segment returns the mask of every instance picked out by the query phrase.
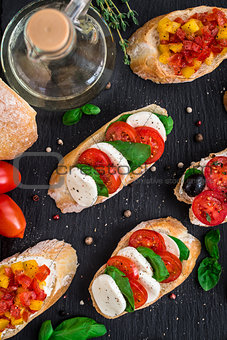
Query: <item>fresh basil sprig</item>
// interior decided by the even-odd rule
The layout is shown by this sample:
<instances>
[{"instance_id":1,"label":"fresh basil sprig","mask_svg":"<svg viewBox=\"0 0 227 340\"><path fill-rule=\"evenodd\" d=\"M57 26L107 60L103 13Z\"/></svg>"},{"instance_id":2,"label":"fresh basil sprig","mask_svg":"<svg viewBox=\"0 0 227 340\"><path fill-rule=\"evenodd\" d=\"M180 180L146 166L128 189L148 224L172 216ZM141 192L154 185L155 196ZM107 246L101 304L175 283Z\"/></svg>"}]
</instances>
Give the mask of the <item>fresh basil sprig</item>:
<instances>
[{"instance_id":1,"label":"fresh basil sprig","mask_svg":"<svg viewBox=\"0 0 227 340\"><path fill-rule=\"evenodd\" d=\"M94 180L96 182L98 194L99 196L103 196L107 197L109 196L107 187L106 186L100 177L99 173L92 167L88 165L84 164L77 164L76 167L78 168L87 175L91 176Z\"/></svg>"},{"instance_id":2,"label":"fresh basil sprig","mask_svg":"<svg viewBox=\"0 0 227 340\"><path fill-rule=\"evenodd\" d=\"M107 266L105 272L105 274L107 274L111 276L114 280L119 288L121 292L124 296L127 304L126 309L127 312L133 312L135 308L135 304L132 290L130 285L129 280L125 275L125 274L115 267L113 266Z\"/></svg>"},{"instance_id":3,"label":"fresh basil sprig","mask_svg":"<svg viewBox=\"0 0 227 340\"><path fill-rule=\"evenodd\" d=\"M101 110L100 109L98 106L91 104L85 104L84 106L67 111L63 116L62 120L64 125L70 126L75 124L79 122L81 119L83 114L90 115L95 115L99 114Z\"/></svg>"},{"instance_id":4,"label":"fresh basil sprig","mask_svg":"<svg viewBox=\"0 0 227 340\"><path fill-rule=\"evenodd\" d=\"M221 273L221 266L215 258L208 257L204 259L203 259L199 266L198 271L198 279L201 286L206 292L216 286L219 280Z\"/></svg>"},{"instance_id":5,"label":"fresh basil sprig","mask_svg":"<svg viewBox=\"0 0 227 340\"><path fill-rule=\"evenodd\" d=\"M169 134L170 134L173 128L173 120L171 116L167 116L169 117L162 115L158 114L154 112L152 113L154 114L160 119L163 124L165 128L167 136Z\"/></svg>"},{"instance_id":6,"label":"fresh basil sprig","mask_svg":"<svg viewBox=\"0 0 227 340\"><path fill-rule=\"evenodd\" d=\"M185 173L184 177L184 181L188 180L186 179L193 175L196 174L203 174L202 171L201 171L196 168L189 168Z\"/></svg>"},{"instance_id":7,"label":"fresh basil sprig","mask_svg":"<svg viewBox=\"0 0 227 340\"><path fill-rule=\"evenodd\" d=\"M168 236L174 240L178 247L180 252L180 261L187 260L190 254L190 251L186 245L179 239L169 235Z\"/></svg>"},{"instance_id":8,"label":"fresh basil sprig","mask_svg":"<svg viewBox=\"0 0 227 340\"><path fill-rule=\"evenodd\" d=\"M219 253L218 244L220 240L220 232L217 228L216 230L212 230L208 232L205 236L205 245L207 250L211 257L218 259L219 259Z\"/></svg>"},{"instance_id":9,"label":"fresh basil sprig","mask_svg":"<svg viewBox=\"0 0 227 340\"><path fill-rule=\"evenodd\" d=\"M38 340L85 340L105 335L107 332L106 328L104 325L96 323L96 321L92 319L85 317L78 317L70 319L63 321L54 331L50 320L44 322L41 327L39 334Z\"/></svg>"}]
</instances>

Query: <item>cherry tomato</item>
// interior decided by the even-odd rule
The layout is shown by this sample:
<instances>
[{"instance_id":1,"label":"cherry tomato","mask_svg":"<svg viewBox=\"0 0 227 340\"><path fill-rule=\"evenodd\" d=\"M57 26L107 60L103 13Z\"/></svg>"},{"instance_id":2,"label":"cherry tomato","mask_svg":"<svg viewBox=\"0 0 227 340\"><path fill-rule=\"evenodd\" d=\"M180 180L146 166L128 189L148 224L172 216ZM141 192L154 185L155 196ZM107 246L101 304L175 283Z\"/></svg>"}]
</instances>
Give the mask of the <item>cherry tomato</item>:
<instances>
[{"instance_id":1,"label":"cherry tomato","mask_svg":"<svg viewBox=\"0 0 227 340\"><path fill-rule=\"evenodd\" d=\"M105 166L101 167L96 167L96 169L99 173L100 174L100 178L102 179L108 190L108 193L111 194L113 193L120 187L121 183L121 177L118 171L117 171L116 167L112 166Z\"/></svg>"},{"instance_id":2,"label":"cherry tomato","mask_svg":"<svg viewBox=\"0 0 227 340\"><path fill-rule=\"evenodd\" d=\"M168 278L162 281L161 283L166 283L171 282L177 279L180 275L182 271L182 264L178 257L171 253L167 251L160 251L156 253L162 258L162 259L169 273L170 274Z\"/></svg>"},{"instance_id":3,"label":"cherry tomato","mask_svg":"<svg viewBox=\"0 0 227 340\"><path fill-rule=\"evenodd\" d=\"M210 160L207 164L205 168L204 174L206 179L206 183L209 188L216 191L221 191L227 193L227 157L219 156L221 157L215 157Z\"/></svg>"},{"instance_id":4,"label":"cherry tomato","mask_svg":"<svg viewBox=\"0 0 227 340\"><path fill-rule=\"evenodd\" d=\"M26 221L22 211L21 210L17 204L8 196L4 194L0 195L0 234L3 236L13 238L23 238L25 230L26 225Z\"/></svg>"},{"instance_id":5,"label":"cherry tomato","mask_svg":"<svg viewBox=\"0 0 227 340\"><path fill-rule=\"evenodd\" d=\"M21 181L21 175L19 171L19 170L9 163L2 161L0 161L0 194L8 192L14 189L18 186Z\"/></svg>"},{"instance_id":6,"label":"cherry tomato","mask_svg":"<svg viewBox=\"0 0 227 340\"><path fill-rule=\"evenodd\" d=\"M119 140L127 142L136 142L137 134L134 128L125 122L121 121L117 121L117 122L112 123L109 127L106 132L106 141L114 141Z\"/></svg>"},{"instance_id":7,"label":"cherry tomato","mask_svg":"<svg viewBox=\"0 0 227 340\"><path fill-rule=\"evenodd\" d=\"M201 222L206 225L213 226L221 224L225 219L227 212L227 205L225 196L219 192L216 191L206 190L194 198L192 205L192 210L197 219Z\"/></svg>"},{"instance_id":8,"label":"cherry tomato","mask_svg":"<svg viewBox=\"0 0 227 340\"><path fill-rule=\"evenodd\" d=\"M163 238L158 232L150 230L145 229L141 229L136 231L131 235L131 236L129 240L129 246L136 248L140 246L151 248L154 252L159 251L163 251L166 249L165 242Z\"/></svg>"},{"instance_id":9,"label":"cherry tomato","mask_svg":"<svg viewBox=\"0 0 227 340\"><path fill-rule=\"evenodd\" d=\"M129 280L130 284L133 294L135 305L135 309L137 309L144 305L146 303L148 296L148 294L146 290L139 281L130 279L132 280Z\"/></svg>"},{"instance_id":10,"label":"cherry tomato","mask_svg":"<svg viewBox=\"0 0 227 340\"><path fill-rule=\"evenodd\" d=\"M117 268L121 271L130 279L136 279L136 281L139 277L139 274L138 269L133 261L123 256L113 256L113 257L109 259L107 263L109 266L113 266Z\"/></svg>"},{"instance_id":11,"label":"cherry tomato","mask_svg":"<svg viewBox=\"0 0 227 340\"><path fill-rule=\"evenodd\" d=\"M140 127L135 128L136 131L138 136L137 141L137 142L150 145L151 149L151 155L147 160L145 163L148 164L156 162L162 155L164 151L165 144L163 139L159 133L158 131L153 128L144 126Z\"/></svg>"},{"instance_id":12,"label":"cherry tomato","mask_svg":"<svg viewBox=\"0 0 227 340\"><path fill-rule=\"evenodd\" d=\"M111 161L110 159L105 153L98 149L94 148L92 148L85 150L80 156L77 163L89 165L95 168L95 167L100 166L106 166L111 165Z\"/></svg>"},{"instance_id":13,"label":"cherry tomato","mask_svg":"<svg viewBox=\"0 0 227 340\"><path fill-rule=\"evenodd\" d=\"M45 265L41 265L43 266L40 266L35 276L36 279L40 281L44 281L49 275L50 273L50 269Z\"/></svg>"}]
</instances>

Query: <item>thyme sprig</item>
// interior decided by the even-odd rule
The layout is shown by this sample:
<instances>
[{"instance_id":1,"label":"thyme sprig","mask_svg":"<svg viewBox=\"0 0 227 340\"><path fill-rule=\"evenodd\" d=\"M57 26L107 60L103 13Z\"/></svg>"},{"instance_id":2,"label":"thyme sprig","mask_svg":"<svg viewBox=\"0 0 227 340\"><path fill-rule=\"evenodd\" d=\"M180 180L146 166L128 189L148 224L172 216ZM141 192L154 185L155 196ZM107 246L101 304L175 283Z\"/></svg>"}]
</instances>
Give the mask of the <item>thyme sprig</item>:
<instances>
[{"instance_id":1,"label":"thyme sprig","mask_svg":"<svg viewBox=\"0 0 227 340\"><path fill-rule=\"evenodd\" d=\"M122 0L120 1L126 5L127 11L122 13L119 9L117 5L111 0L93 0L90 5L97 11L101 14L106 21L110 29L115 29L120 39L119 44L124 54L124 63L128 65L130 64L129 58L126 51L128 43L128 41L122 37L122 30L124 33L129 25L128 18L132 20L134 24L138 25L138 21L137 19L138 13L129 6L129 0Z\"/></svg>"}]
</instances>

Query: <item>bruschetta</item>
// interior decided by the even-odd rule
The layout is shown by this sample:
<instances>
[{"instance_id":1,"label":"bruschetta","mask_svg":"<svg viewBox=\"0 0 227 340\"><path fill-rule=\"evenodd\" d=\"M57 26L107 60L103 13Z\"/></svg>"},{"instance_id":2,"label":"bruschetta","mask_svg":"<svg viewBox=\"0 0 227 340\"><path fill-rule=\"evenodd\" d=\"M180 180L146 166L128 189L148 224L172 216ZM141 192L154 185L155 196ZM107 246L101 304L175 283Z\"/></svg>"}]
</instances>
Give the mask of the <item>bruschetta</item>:
<instances>
[{"instance_id":1,"label":"bruschetta","mask_svg":"<svg viewBox=\"0 0 227 340\"><path fill-rule=\"evenodd\" d=\"M178 200L192 205L189 211L189 215L191 223L199 226L208 227L218 225L227 222L227 201L226 197L227 191L227 149L226 149L217 153L213 153L197 162L193 162L191 166L185 171L174 190L174 192Z\"/></svg>"},{"instance_id":2,"label":"bruschetta","mask_svg":"<svg viewBox=\"0 0 227 340\"><path fill-rule=\"evenodd\" d=\"M113 319L135 310L146 308L171 291L181 284L190 274L194 267L201 250L200 241L186 231L188 230L177 220L171 217L142 222L135 228L126 234L120 241L110 258L105 265L101 267L95 275L89 287L89 291L96 311L106 318Z\"/></svg>"},{"instance_id":3,"label":"bruschetta","mask_svg":"<svg viewBox=\"0 0 227 340\"><path fill-rule=\"evenodd\" d=\"M152 19L139 29L130 37L127 52L131 60L130 66L133 72L142 78L151 80L157 83L173 83L190 82L204 75L213 71L227 56L227 9L203 6L175 11Z\"/></svg>"},{"instance_id":4,"label":"bruschetta","mask_svg":"<svg viewBox=\"0 0 227 340\"><path fill-rule=\"evenodd\" d=\"M159 106L153 104L148 106L134 111L123 113L113 119L88 138L75 149L63 158L52 175L50 181L50 187L48 193L55 201L57 206L63 213L74 212L79 212L86 208L103 202L117 193L125 186L134 181L142 175L155 162L160 158L164 151L166 136L171 132L173 125L172 118L167 116L167 111Z\"/></svg>"},{"instance_id":5,"label":"bruschetta","mask_svg":"<svg viewBox=\"0 0 227 340\"><path fill-rule=\"evenodd\" d=\"M66 292L75 274L77 267L77 258L76 251L67 243L55 239L41 242L33 247L28 249L22 253L18 253L0 262L0 339L7 339L15 335L19 332L31 321L50 307Z\"/></svg>"}]
</instances>

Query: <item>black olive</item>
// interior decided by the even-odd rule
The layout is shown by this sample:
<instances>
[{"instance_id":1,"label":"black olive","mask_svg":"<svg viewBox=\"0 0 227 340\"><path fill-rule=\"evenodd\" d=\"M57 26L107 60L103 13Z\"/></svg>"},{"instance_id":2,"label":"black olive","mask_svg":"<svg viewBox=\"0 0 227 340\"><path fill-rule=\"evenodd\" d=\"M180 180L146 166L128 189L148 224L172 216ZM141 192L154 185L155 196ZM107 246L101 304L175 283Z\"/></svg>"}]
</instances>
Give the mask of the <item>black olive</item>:
<instances>
[{"instance_id":1,"label":"black olive","mask_svg":"<svg viewBox=\"0 0 227 340\"><path fill-rule=\"evenodd\" d=\"M193 197L194 197L201 193L205 187L206 183L206 182L205 178L203 174L194 174L190 176L184 181L183 188L185 192L186 192L188 196Z\"/></svg>"}]
</instances>

